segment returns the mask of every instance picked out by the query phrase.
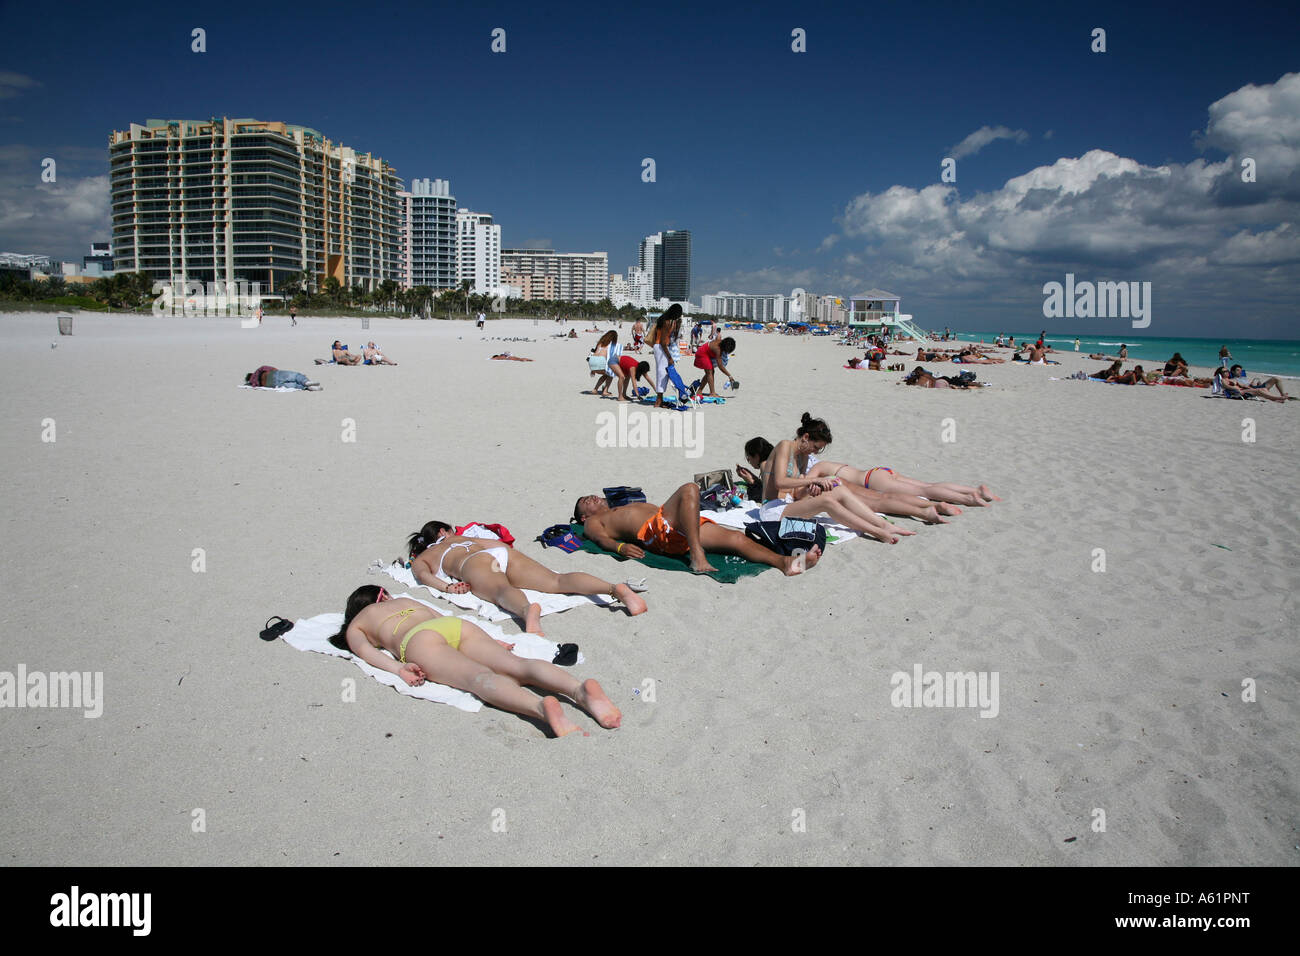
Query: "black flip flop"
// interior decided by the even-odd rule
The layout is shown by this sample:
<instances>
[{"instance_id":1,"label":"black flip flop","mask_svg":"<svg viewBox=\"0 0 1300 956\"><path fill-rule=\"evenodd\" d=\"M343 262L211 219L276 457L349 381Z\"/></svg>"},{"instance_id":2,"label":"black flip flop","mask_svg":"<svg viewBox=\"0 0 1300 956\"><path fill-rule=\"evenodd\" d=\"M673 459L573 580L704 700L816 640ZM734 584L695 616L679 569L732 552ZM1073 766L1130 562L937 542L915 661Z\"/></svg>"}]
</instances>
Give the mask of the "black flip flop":
<instances>
[{"instance_id":1,"label":"black flip flop","mask_svg":"<svg viewBox=\"0 0 1300 956\"><path fill-rule=\"evenodd\" d=\"M556 654L553 659L553 663L559 666L570 666L576 663L578 658L579 646L573 643L559 644Z\"/></svg>"},{"instance_id":2,"label":"black flip flop","mask_svg":"<svg viewBox=\"0 0 1300 956\"><path fill-rule=\"evenodd\" d=\"M271 618L266 622L266 626L260 633L260 638L264 641L270 641L275 640L294 627L293 623L283 618L277 616Z\"/></svg>"}]
</instances>

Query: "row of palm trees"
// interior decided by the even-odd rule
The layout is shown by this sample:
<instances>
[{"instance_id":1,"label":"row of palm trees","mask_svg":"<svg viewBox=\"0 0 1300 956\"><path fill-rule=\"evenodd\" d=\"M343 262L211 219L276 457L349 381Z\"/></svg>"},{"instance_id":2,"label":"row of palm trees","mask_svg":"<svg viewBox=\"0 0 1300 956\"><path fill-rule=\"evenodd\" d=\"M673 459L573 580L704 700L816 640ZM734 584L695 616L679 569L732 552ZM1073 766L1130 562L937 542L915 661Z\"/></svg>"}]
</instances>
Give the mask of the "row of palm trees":
<instances>
[{"instance_id":1,"label":"row of palm trees","mask_svg":"<svg viewBox=\"0 0 1300 956\"><path fill-rule=\"evenodd\" d=\"M481 312L493 317L518 317L633 320L645 318L646 310L627 304L617 309L608 298L595 302L573 302L550 300L499 299L490 295L472 292L472 282L464 279L457 288L437 290L421 285L408 290L392 279L383 281L370 291L357 284L348 290L332 275L318 282L313 272L305 271L280 284L277 293L285 296L286 304L302 312L358 310L425 318L449 318L473 316ZM147 309L155 298L153 280L144 272L119 272L91 283L70 285L57 275L41 280L26 279L7 273L0 276L0 298L34 302L63 299L59 304L91 306L91 301L112 309ZM278 308L277 302L267 301L267 308Z\"/></svg>"}]
</instances>

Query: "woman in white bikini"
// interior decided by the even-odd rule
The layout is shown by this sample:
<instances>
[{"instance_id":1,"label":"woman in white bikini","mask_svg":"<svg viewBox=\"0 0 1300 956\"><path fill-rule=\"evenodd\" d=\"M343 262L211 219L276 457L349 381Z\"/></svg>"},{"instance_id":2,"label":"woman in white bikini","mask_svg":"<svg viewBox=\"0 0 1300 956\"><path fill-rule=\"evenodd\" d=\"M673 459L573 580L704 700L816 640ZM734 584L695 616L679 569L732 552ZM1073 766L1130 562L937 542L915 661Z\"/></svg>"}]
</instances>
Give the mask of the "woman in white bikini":
<instances>
[{"instance_id":1,"label":"woman in white bikini","mask_svg":"<svg viewBox=\"0 0 1300 956\"><path fill-rule=\"evenodd\" d=\"M525 622L525 631L540 635L541 605L529 602L521 588L555 594L607 595L622 603L631 616L647 611L646 602L625 583L615 585L583 572L557 573L497 540L457 536L446 523L431 521L409 537L408 546L412 572L419 583L441 592L459 594L470 592L481 599L497 605Z\"/></svg>"}]
</instances>

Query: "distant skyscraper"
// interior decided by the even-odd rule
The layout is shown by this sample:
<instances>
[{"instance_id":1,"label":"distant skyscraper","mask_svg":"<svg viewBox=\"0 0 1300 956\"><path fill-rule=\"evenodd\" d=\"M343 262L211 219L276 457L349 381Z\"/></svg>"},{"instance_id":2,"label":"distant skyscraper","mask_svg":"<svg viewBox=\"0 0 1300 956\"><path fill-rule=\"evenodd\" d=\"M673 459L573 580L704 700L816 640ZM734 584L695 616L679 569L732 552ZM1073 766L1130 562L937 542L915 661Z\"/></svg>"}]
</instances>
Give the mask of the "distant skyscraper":
<instances>
[{"instance_id":1,"label":"distant skyscraper","mask_svg":"<svg viewBox=\"0 0 1300 956\"><path fill-rule=\"evenodd\" d=\"M664 298L674 301L688 301L691 287L691 233L687 230L668 230L645 238L640 245L639 268L650 276L652 294L655 299Z\"/></svg>"},{"instance_id":2,"label":"distant skyscraper","mask_svg":"<svg viewBox=\"0 0 1300 956\"><path fill-rule=\"evenodd\" d=\"M457 210L455 197L450 194L449 183L442 179L431 180L412 180L410 192L398 193L405 205L403 232L404 287L424 286L434 289L448 289L457 286Z\"/></svg>"},{"instance_id":3,"label":"distant skyscraper","mask_svg":"<svg viewBox=\"0 0 1300 956\"><path fill-rule=\"evenodd\" d=\"M471 293L494 294L501 285L501 226L494 224L492 216L461 209L456 214L457 239L457 283L467 279L472 282Z\"/></svg>"}]
</instances>

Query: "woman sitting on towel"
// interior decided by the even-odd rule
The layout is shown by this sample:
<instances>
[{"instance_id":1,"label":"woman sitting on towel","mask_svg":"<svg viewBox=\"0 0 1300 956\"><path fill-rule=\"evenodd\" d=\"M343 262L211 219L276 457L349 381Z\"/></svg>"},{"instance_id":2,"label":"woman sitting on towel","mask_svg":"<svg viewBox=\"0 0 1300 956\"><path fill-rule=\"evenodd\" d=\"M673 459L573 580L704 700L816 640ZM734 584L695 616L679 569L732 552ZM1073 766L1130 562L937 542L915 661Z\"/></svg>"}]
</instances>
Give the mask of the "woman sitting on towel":
<instances>
[{"instance_id":1,"label":"woman sitting on towel","mask_svg":"<svg viewBox=\"0 0 1300 956\"><path fill-rule=\"evenodd\" d=\"M446 523L431 521L409 537L408 546L412 572L419 583L441 592L457 594L471 592L478 598L495 604L524 621L526 632L542 635L540 624L541 606L529 602L522 588L554 594L607 595L622 603L631 616L647 611L646 602L625 583L614 585L588 574L579 572L556 573L498 540L457 536Z\"/></svg>"},{"instance_id":2,"label":"woman sitting on towel","mask_svg":"<svg viewBox=\"0 0 1300 956\"><path fill-rule=\"evenodd\" d=\"M817 460L810 459L810 475L822 475L854 485L896 496L920 496L932 502L981 507L1002 499L993 495L986 484L975 487L946 482L930 483L898 474L888 467L877 466L864 471L845 464ZM811 418L805 412L803 428L818 436L824 436L826 445L830 443L830 433L824 422ZM942 514L954 513L939 507Z\"/></svg>"},{"instance_id":3,"label":"woman sitting on towel","mask_svg":"<svg viewBox=\"0 0 1300 956\"><path fill-rule=\"evenodd\" d=\"M409 686L419 686L428 680L471 693L492 706L545 721L557 738L581 729L566 716L555 696L538 697L520 687L525 684L567 697L590 714L603 728L619 728L622 715L594 679L582 681L549 662L519 658L472 623L457 617L443 616L409 598L391 598L381 586L369 585L358 588L348 599L343 626L329 643L350 652L372 666L399 675Z\"/></svg>"},{"instance_id":4,"label":"woman sitting on towel","mask_svg":"<svg viewBox=\"0 0 1300 956\"><path fill-rule=\"evenodd\" d=\"M946 523L941 516L960 515L960 509L946 503L937 504L912 495L887 494L837 476L836 472L842 470L846 473L853 471L846 466L818 460L811 452L808 456L808 467L803 476L810 478L829 478L856 495L873 513L915 518L930 523ZM755 437L745 444L746 460L761 474L775 447L763 437ZM761 479L748 469L737 466L737 475L749 484L761 483Z\"/></svg>"},{"instance_id":5,"label":"woman sitting on towel","mask_svg":"<svg viewBox=\"0 0 1300 956\"><path fill-rule=\"evenodd\" d=\"M813 518L823 513L853 530L890 544L896 544L900 535L910 535L916 533L902 529L879 517L874 510L837 479L807 476L809 456L821 452L831 440L823 422L820 430L809 425L815 421L806 412L795 439L779 442L765 462L759 462L756 455L749 459L759 469L762 488L760 520L771 521L784 517Z\"/></svg>"}]
</instances>

